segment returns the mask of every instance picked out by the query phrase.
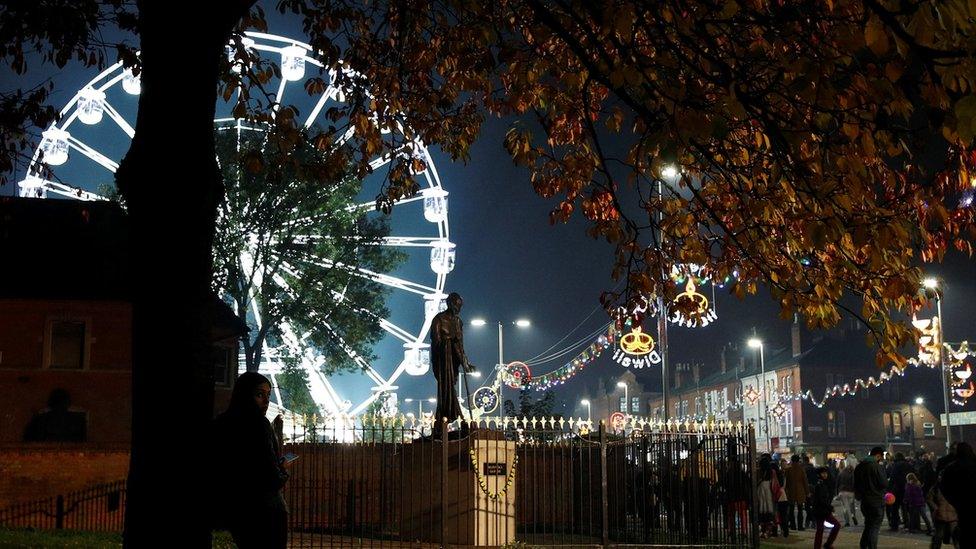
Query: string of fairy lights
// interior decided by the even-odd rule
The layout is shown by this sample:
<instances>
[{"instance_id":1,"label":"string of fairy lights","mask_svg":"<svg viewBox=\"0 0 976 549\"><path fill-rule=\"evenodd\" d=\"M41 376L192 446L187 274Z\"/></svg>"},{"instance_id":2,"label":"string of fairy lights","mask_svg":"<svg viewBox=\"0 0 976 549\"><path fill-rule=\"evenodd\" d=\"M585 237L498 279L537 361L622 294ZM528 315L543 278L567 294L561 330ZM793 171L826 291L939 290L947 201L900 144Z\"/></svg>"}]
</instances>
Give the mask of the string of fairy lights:
<instances>
[{"instance_id":1,"label":"string of fairy lights","mask_svg":"<svg viewBox=\"0 0 976 549\"><path fill-rule=\"evenodd\" d=\"M913 318L913 325L920 332L918 357L908 359L906 367L892 366L882 373L825 388L821 397L812 389L798 391L772 389L766 399L775 403L769 410L770 415L777 418L784 416L791 408L790 403L801 400L809 402L818 408L823 408L830 398L857 395L860 391L878 387L893 379L903 377L909 367L945 368L951 385L950 397L956 405L963 406L976 392L976 383L971 379L973 366L966 360L976 355L966 340L954 348L950 343L942 343L941 327L938 316L927 319ZM514 389L549 390L565 383L592 363L617 342L614 360L626 367L641 368L660 363L660 357L654 349L654 339L639 326L632 327L629 320L612 322L588 347L562 366L544 374L533 376L530 367L523 362L510 362L501 372L502 382ZM670 322L689 327L706 326L717 318L714 302L714 288L723 286L735 277L731 275L719 282L712 281L702 267L695 265L684 265L672 270L671 276L676 283L685 285L685 290L674 299L667 316ZM748 385L739 396L729 399L723 396L724 403L708 403L709 414L699 413L677 417L676 421L703 421L710 415L722 414L755 405L763 395L754 386ZM697 289L711 281L712 286L713 298L712 303Z\"/></svg>"}]
</instances>

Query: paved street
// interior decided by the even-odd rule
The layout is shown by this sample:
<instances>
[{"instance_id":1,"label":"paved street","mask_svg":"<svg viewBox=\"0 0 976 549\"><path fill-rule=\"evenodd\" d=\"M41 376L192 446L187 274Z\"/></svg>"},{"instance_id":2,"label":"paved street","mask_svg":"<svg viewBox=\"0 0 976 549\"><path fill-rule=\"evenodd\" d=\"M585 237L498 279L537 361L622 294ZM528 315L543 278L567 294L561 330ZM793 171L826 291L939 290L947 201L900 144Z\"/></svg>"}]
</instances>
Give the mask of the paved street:
<instances>
[{"instance_id":1,"label":"paved street","mask_svg":"<svg viewBox=\"0 0 976 549\"><path fill-rule=\"evenodd\" d=\"M929 547L930 537L923 534L910 534L906 532L892 533L883 526L879 538L879 549L910 548L918 548ZM809 529L802 531L790 532L789 537L785 539L781 537L764 540L760 547L767 548L792 547L809 547L813 546L814 531ZM842 529L834 545L838 549L857 548L862 529L859 525Z\"/></svg>"}]
</instances>

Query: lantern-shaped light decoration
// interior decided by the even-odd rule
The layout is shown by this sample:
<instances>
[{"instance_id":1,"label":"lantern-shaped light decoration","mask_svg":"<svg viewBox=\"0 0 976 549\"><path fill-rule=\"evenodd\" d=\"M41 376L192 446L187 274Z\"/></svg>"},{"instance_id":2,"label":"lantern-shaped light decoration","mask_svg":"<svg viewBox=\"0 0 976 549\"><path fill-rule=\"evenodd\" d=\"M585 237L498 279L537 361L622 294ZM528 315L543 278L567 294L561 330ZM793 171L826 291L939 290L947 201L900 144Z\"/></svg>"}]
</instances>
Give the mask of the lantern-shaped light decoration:
<instances>
[{"instance_id":1,"label":"lantern-shaped light decoration","mask_svg":"<svg viewBox=\"0 0 976 549\"><path fill-rule=\"evenodd\" d=\"M439 241L434 244L431 250L430 263L431 268L436 274L445 275L449 273L454 269L456 258L455 244L447 241Z\"/></svg>"},{"instance_id":2,"label":"lantern-shaped light decoration","mask_svg":"<svg viewBox=\"0 0 976 549\"><path fill-rule=\"evenodd\" d=\"M296 45L292 45L281 49L281 72L282 78L288 81L294 81L301 80L305 74L305 56L306 50Z\"/></svg>"},{"instance_id":3,"label":"lantern-shaped light decoration","mask_svg":"<svg viewBox=\"0 0 976 549\"><path fill-rule=\"evenodd\" d=\"M86 87L79 92L76 107L78 119L84 124L93 125L99 123L102 118L104 109L105 93L90 87Z\"/></svg>"},{"instance_id":4,"label":"lantern-shaped light decoration","mask_svg":"<svg viewBox=\"0 0 976 549\"><path fill-rule=\"evenodd\" d=\"M423 194L424 198L424 216L427 221L434 223L438 223L447 219L448 207L447 198L448 192L439 187L434 187L425 190Z\"/></svg>"},{"instance_id":5,"label":"lantern-shaped light decoration","mask_svg":"<svg viewBox=\"0 0 976 549\"><path fill-rule=\"evenodd\" d=\"M421 376L428 372L430 365L430 352L429 348L426 344L418 343L406 343L404 346L404 370L408 375L415 376Z\"/></svg>"},{"instance_id":6,"label":"lantern-shaped light decoration","mask_svg":"<svg viewBox=\"0 0 976 549\"><path fill-rule=\"evenodd\" d=\"M51 128L43 132L42 137L42 141L40 147L43 153L43 161L49 165L62 165L68 160L68 140L70 135L67 131L56 128Z\"/></svg>"},{"instance_id":7,"label":"lantern-shaped light decoration","mask_svg":"<svg viewBox=\"0 0 976 549\"><path fill-rule=\"evenodd\" d=\"M125 92L131 95L139 95L141 92L141 78L133 74L131 70L126 70L122 80L122 86Z\"/></svg>"},{"instance_id":8,"label":"lantern-shaped light decoration","mask_svg":"<svg viewBox=\"0 0 976 549\"><path fill-rule=\"evenodd\" d=\"M43 180L35 175L28 175L24 180L18 183L19 189L19 196L23 197L40 198L46 198L46 190L44 187L44 180Z\"/></svg>"},{"instance_id":9,"label":"lantern-shaped light decoration","mask_svg":"<svg viewBox=\"0 0 976 549\"><path fill-rule=\"evenodd\" d=\"M438 313L447 309L446 299L447 295L442 293L437 293L435 294L425 295L424 298L425 302L424 306L425 310L425 318L430 319Z\"/></svg>"}]
</instances>

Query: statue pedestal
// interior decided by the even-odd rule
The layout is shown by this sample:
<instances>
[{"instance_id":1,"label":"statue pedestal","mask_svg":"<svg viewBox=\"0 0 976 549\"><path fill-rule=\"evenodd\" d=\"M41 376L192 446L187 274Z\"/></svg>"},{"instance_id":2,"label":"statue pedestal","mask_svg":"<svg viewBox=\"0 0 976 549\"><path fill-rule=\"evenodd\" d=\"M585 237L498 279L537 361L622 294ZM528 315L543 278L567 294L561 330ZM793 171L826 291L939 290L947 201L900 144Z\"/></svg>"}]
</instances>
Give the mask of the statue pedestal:
<instances>
[{"instance_id":1,"label":"statue pedestal","mask_svg":"<svg viewBox=\"0 0 976 549\"><path fill-rule=\"evenodd\" d=\"M475 432L467 440L447 441L447 460L443 456L443 448L439 441L410 444L404 456L404 471L407 476L402 497L401 539L465 546L499 546L515 541L515 481L510 475L515 464L516 474L521 474L514 462L516 455L515 441L490 440L488 432ZM474 450L478 470L476 475L470 450ZM510 477L513 481L504 493L506 482ZM489 494L500 494L493 499Z\"/></svg>"}]
</instances>

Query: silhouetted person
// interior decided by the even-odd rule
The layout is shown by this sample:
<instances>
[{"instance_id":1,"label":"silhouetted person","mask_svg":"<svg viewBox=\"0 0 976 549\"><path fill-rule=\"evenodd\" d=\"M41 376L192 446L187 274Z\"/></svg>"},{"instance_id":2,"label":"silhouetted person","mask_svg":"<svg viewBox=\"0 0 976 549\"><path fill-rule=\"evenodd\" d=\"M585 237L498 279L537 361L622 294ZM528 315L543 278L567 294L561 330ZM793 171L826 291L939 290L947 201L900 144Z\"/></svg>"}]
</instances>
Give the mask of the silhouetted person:
<instances>
[{"instance_id":1,"label":"silhouetted person","mask_svg":"<svg viewBox=\"0 0 976 549\"><path fill-rule=\"evenodd\" d=\"M61 388L55 388L49 395L47 404L48 408L34 415L25 430L24 440L29 442L44 441L69 442L84 442L86 438L86 425L84 413L69 411L70 405L70 397L67 391Z\"/></svg>"},{"instance_id":2,"label":"silhouetted person","mask_svg":"<svg viewBox=\"0 0 976 549\"><path fill-rule=\"evenodd\" d=\"M472 368L468 363L463 344L462 322L459 315L464 302L458 293L450 293L447 298L447 309L434 316L431 326L431 358L432 372L437 382L437 401L435 414L434 437L439 439L443 418L447 418L448 423L452 422L462 415L456 388L460 367L469 372Z\"/></svg>"},{"instance_id":3,"label":"silhouetted person","mask_svg":"<svg viewBox=\"0 0 976 549\"><path fill-rule=\"evenodd\" d=\"M255 372L248 372L241 375L236 381L228 409L214 420L212 440L213 444L214 472L218 492L216 513L219 527L228 529L239 549L284 549L287 543L287 509L281 491L288 476L282 464L280 442L266 416L272 384L265 377Z\"/></svg>"},{"instance_id":4,"label":"silhouetted person","mask_svg":"<svg viewBox=\"0 0 976 549\"><path fill-rule=\"evenodd\" d=\"M973 494L976 489L976 455L971 445L965 442L961 442L956 446L955 459L945 467L940 485L941 491L945 498L954 508L958 517L959 546L965 548L976 547L976 504Z\"/></svg>"}]
</instances>

